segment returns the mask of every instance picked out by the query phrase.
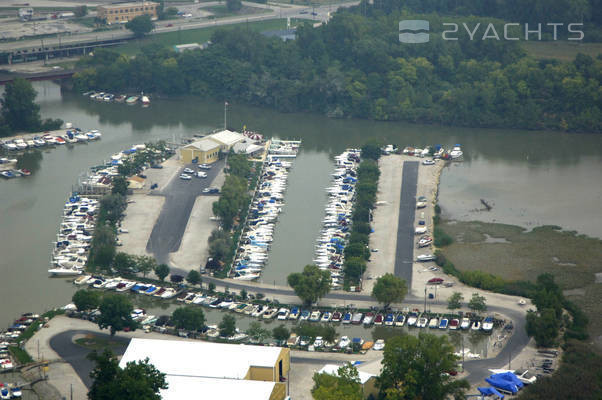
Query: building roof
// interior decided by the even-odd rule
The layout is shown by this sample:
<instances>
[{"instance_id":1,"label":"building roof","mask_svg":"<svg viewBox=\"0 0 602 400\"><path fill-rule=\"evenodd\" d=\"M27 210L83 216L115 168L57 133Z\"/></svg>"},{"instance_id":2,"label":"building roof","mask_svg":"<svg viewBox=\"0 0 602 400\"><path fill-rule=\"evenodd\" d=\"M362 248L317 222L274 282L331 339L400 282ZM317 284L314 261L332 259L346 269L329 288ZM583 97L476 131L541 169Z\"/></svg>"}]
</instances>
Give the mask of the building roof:
<instances>
[{"instance_id":1,"label":"building roof","mask_svg":"<svg viewBox=\"0 0 602 400\"><path fill-rule=\"evenodd\" d=\"M232 148L235 153L240 154L251 154L253 153L264 149L264 147L248 142L239 142L241 143L236 143Z\"/></svg>"},{"instance_id":2,"label":"building roof","mask_svg":"<svg viewBox=\"0 0 602 400\"><path fill-rule=\"evenodd\" d=\"M160 371L167 375L211 378L244 379L250 367L262 367L273 368L283 348L277 347L225 344L195 341L160 340L133 338L119 364L123 368L128 362L143 360L148 357L151 363Z\"/></svg>"},{"instance_id":3,"label":"building roof","mask_svg":"<svg viewBox=\"0 0 602 400\"><path fill-rule=\"evenodd\" d=\"M243 141L245 138L245 136L239 133L227 130L222 130L222 131L212 134L207 137L209 137L223 145L226 145L230 147L239 142Z\"/></svg>"},{"instance_id":4,"label":"building roof","mask_svg":"<svg viewBox=\"0 0 602 400\"><path fill-rule=\"evenodd\" d=\"M125 2L121 3L107 4L100 5L97 7L101 7L109 9L116 8L128 7L145 6L154 5L158 5L159 3L148 1L144 1L142 2Z\"/></svg>"},{"instance_id":5,"label":"building roof","mask_svg":"<svg viewBox=\"0 0 602 400\"><path fill-rule=\"evenodd\" d=\"M257 400L269 400L274 389L276 382L207 378L200 378L176 376L167 376L168 389L159 391L163 400L211 399L234 399Z\"/></svg>"},{"instance_id":6,"label":"building roof","mask_svg":"<svg viewBox=\"0 0 602 400\"><path fill-rule=\"evenodd\" d=\"M338 376L338 370L341 366L339 365L331 364L327 364L317 373L327 373L334 376ZM364 372L358 370L359 378L362 385L364 384L373 377L377 376L376 375Z\"/></svg>"},{"instance_id":7,"label":"building roof","mask_svg":"<svg viewBox=\"0 0 602 400\"><path fill-rule=\"evenodd\" d=\"M208 151L213 150L217 148L222 144L211 137L207 136L189 144L183 147L186 149L193 148L194 148L201 151Z\"/></svg>"}]
</instances>

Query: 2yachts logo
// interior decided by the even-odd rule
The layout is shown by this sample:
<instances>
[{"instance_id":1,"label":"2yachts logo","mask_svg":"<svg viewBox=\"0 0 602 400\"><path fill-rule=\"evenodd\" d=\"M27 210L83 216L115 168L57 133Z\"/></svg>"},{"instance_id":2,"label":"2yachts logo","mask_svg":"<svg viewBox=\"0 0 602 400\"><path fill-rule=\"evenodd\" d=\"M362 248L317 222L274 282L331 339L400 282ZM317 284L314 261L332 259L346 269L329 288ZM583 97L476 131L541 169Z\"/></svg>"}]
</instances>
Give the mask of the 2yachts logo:
<instances>
[{"instance_id":1,"label":"2yachts logo","mask_svg":"<svg viewBox=\"0 0 602 400\"><path fill-rule=\"evenodd\" d=\"M470 25L466 23L459 24L455 23L442 23L442 28L441 35L443 40L450 41L455 41L459 40L458 34L466 32L468 36L469 40L506 40L510 41L525 40L527 41L532 40L542 41L542 33L551 33L554 41L558 40L558 34L561 29L567 29L568 35L567 39L573 41L581 41L584 37L584 33L581 29L584 23L544 23L532 24L506 23L496 27L493 23L484 24L478 23ZM403 20L399 22L399 41L403 43L424 43L429 42L430 36L430 25L429 21L423 20Z\"/></svg>"}]
</instances>

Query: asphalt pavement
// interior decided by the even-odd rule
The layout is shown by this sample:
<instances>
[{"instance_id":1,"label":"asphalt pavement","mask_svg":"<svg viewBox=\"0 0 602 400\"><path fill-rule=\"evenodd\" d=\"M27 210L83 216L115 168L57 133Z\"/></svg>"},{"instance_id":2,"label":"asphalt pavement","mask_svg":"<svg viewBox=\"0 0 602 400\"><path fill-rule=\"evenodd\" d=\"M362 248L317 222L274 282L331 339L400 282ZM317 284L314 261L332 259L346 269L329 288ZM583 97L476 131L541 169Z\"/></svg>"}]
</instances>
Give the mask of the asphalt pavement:
<instances>
[{"instance_id":1,"label":"asphalt pavement","mask_svg":"<svg viewBox=\"0 0 602 400\"><path fill-rule=\"evenodd\" d=\"M394 271L395 275L405 280L408 287L412 288L414 237L415 237L414 228L418 172L419 162L415 161L406 161L403 163L402 182L398 226L395 264Z\"/></svg>"},{"instance_id":2,"label":"asphalt pavement","mask_svg":"<svg viewBox=\"0 0 602 400\"><path fill-rule=\"evenodd\" d=\"M196 199L200 195L208 195L202 193L202 190L211 186L215 178L225 165L224 159L212 164L211 170L204 170L207 174L207 178L200 178L194 177L190 180L183 180L179 178L179 173L172 180L165 189L158 194L165 197L165 203L151 233L146 249L148 252L153 254L158 263L168 263L169 259L169 253L176 252L179 248L193 207ZM181 168L187 167L196 171L197 169L194 163ZM217 201L217 196L211 195L215 197Z\"/></svg>"}]
</instances>

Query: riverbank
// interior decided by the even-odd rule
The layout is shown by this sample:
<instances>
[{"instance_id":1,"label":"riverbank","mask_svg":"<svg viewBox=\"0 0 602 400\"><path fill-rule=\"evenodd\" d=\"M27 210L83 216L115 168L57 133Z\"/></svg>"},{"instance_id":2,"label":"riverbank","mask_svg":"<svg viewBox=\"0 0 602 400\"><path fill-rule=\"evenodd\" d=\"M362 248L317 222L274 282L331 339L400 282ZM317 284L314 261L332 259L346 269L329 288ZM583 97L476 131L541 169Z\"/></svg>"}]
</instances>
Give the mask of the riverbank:
<instances>
[{"instance_id":1,"label":"riverbank","mask_svg":"<svg viewBox=\"0 0 602 400\"><path fill-rule=\"evenodd\" d=\"M565 296L579 306L590 318L589 332L598 346L602 346L602 322L599 317L602 312L602 240L562 230L558 227L547 226L535 228L529 231L517 226L493 223L456 221L443 219L440 225L441 229L455 240L452 244L441 249L442 253L461 271L481 270L507 280L528 280L534 282L539 274L550 273L554 275L558 283L564 290Z\"/></svg>"}]
</instances>

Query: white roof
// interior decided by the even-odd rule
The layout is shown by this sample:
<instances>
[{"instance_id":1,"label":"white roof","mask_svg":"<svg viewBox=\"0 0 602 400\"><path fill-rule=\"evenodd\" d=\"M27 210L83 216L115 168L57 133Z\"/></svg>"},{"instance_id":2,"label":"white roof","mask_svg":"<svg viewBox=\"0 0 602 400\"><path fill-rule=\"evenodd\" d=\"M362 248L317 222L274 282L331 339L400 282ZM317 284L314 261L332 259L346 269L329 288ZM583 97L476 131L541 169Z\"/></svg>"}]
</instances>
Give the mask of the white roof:
<instances>
[{"instance_id":1,"label":"white roof","mask_svg":"<svg viewBox=\"0 0 602 400\"><path fill-rule=\"evenodd\" d=\"M334 376L338 376L338 370L341 366L339 365L331 364L327 364L317 373L327 373ZM361 385L365 384L368 380L376 375L364 372L358 370L359 377Z\"/></svg>"},{"instance_id":2,"label":"white roof","mask_svg":"<svg viewBox=\"0 0 602 400\"><path fill-rule=\"evenodd\" d=\"M217 400L222 399L268 400L274 390L275 382L207 378L200 378L176 376L169 376L166 378L168 385L168 389L159 391L163 400L187 400L192 399L196 400L203 399Z\"/></svg>"},{"instance_id":3,"label":"white roof","mask_svg":"<svg viewBox=\"0 0 602 400\"><path fill-rule=\"evenodd\" d=\"M183 147L186 148L190 148L192 147L197 149L201 151L209 151L214 149L220 146L220 142L218 142L210 137L205 137L200 139L185 146Z\"/></svg>"},{"instance_id":4,"label":"white roof","mask_svg":"<svg viewBox=\"0 0 602 400\"><path fill-rule=\"evenodd\" d=\"M247 154L251 154L257 151L262 150L265 148L262 146L257 145L253 143L243 142L239 142L241 143L236 143L233 147L234 152L238 154L242 153Z\"/></svg>"},{"instance_id":5,"label":"white roof","mask_svg":"<svg viewBox=\"0 0 602 400\"><path fill-rule=\"evenodd\" d=\"M168 375L176 375L194 377L244 379L251 366L273 368L283 348L273 347L214 343L198 341L182 341L133 338L119 364L123 368L129 361L141 361L148 357L150 362L160 371Z\"/></svg>"},{"instance_id":6,"label":"white roof","mask_svg":"<svg viewBox=\"0 0 602 400\"><path fill-rule=\"evenodd\" d=\"M227 130L223 130L221 131L207 136L213 139L224 145L231 146L235 144L244 140L245 136L239 133Z\"/></svg>"}]
</instances>

